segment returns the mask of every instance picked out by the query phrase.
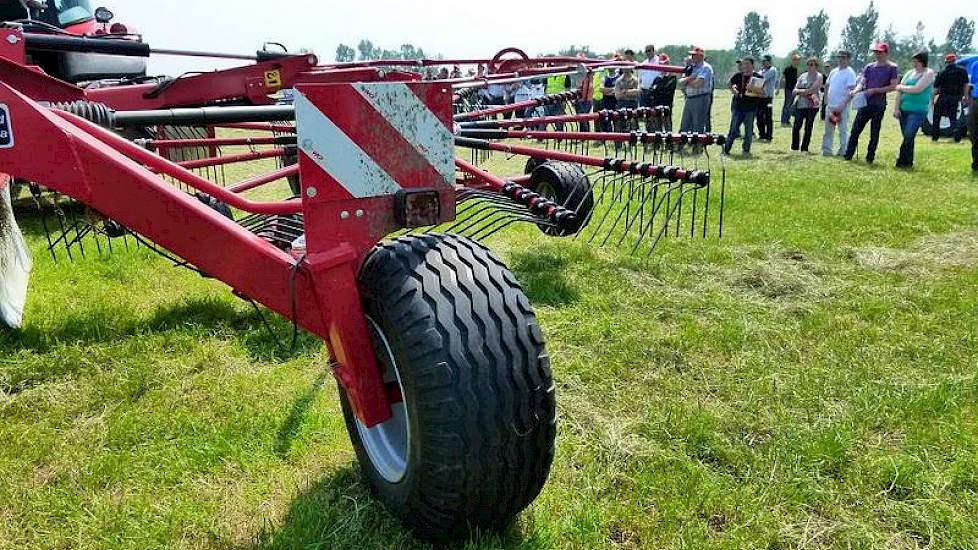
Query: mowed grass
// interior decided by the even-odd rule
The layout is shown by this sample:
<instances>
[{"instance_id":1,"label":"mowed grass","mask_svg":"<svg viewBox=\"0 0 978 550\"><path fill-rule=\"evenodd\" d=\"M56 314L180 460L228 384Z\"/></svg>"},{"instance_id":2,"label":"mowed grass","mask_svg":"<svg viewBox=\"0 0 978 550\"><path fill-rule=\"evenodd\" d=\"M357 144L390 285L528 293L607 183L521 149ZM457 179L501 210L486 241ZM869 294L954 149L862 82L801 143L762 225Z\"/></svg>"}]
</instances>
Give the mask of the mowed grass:
<instances>
[{"instance_id":1,"label":"mowed grass","mask_svg":"<svg viewBox=\"0 0 978 550\"><path fill-rule=\"evenodd\" d=\"M898 143L897 122L888 115L877 166L788 153L788 130L777 127L774 144L755 143L752 160L730 159L724 239L667 238L650 258L543 236L533 226L510 230L489 240L525 285L546 333L558 387L559 427L557 455L549 482L535 503L503 534L475 534L466 548L976 548L978 543L978 183L969 171L969 152L963 144L918 142L916 171L893 170ZM219 283L173 267L143 249L74 261L52 263L37 219L22 219L36 262L24 330L0 332L0 548L422 548L370 496L357 471L324 350L308 335L291 354L264 330L258 314ZM520 173L519 161L495 157L497 174ZM716 102L716 129L726 131L728 99ZM287 343L290 325L272 318L278 339Z\"/></svg>"}]
</instances>

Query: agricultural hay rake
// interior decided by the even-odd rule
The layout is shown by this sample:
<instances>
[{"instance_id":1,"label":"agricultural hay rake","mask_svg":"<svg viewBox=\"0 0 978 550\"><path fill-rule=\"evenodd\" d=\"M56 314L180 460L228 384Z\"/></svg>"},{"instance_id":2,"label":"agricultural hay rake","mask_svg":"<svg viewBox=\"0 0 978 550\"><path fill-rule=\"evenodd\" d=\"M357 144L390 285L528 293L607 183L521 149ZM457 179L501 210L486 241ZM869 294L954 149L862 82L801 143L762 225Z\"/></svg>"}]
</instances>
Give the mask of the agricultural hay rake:
<instances>
[{"instance_id":1,"label":"agricultural hay rake","mask_svg":"<svg viewBox=\"0 0 978 550\"><path fill-rule=\"evenodd\" d=\"M490 59L397 61L320 65L313 55L256 56L252 65L175 79L66 82L29 66L32 50L142 57L156 51L141 42L33 33L18 24L0 30L0 137L0 310L7 325L20 325L31 261L15 221L9 191L15 182L26 189L56 260L146 245L176 263L228 284L238 296L260 303L326 342L331 353L346 424L365 479L387 508L419 537L443 540L464 536L470 528L496 529L509 523L542 490L553 459L556 431L554 383L540 325L516 278L481 241L516 223L535 225L545 237L576 239L648 253L665 237L720 233L725 177L722 158L709 155L722 136L674 133L665 124L668 108L579 113L576 104L589 96L592 71L628 65L599 59L533 58L511 48ZM579 87L506 105L489 104L480 98L480 90L561 74L582 81ZM422 80L418 69L441 64L486 65L489 74L452 80ZM497 176L485 164L493 155L515 160L521 173Z\"/></svg>"}]
</instances>

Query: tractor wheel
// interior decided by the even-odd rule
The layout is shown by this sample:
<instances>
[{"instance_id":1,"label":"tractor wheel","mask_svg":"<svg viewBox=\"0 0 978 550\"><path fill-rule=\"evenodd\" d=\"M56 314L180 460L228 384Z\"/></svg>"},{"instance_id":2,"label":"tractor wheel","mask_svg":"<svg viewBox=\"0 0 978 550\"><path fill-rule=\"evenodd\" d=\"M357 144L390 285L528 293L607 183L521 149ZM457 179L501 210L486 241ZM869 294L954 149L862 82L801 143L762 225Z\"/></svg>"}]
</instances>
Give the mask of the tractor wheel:
<instances>
[{"instance_id":1,"label":"tractor wheel","mask_svg":"<svg viewBox=\"0 0 978 550\"><path fill-rule=\"evenodd\" d=\"M548 475L554 453L556 422L554 387L541 331L528 301L513 275L492 253L479 244L461 236L431 234L401 238L378 247L365 263L358 280L375 351L387 383L398 383L403 402L393 405L393 418L368 430L352 413L344 391L340 390L345 421L364 476L379 499L419 538L441 541L465 537L471 528L494 530L504 527L538 495Z\"/></svg>"},{"instance_id":2,"label":"tractor wheel","mask_svg":"<svg viewBox=\"0 0 978 550\"><path fill-rule=\"evenodd\" d=\"M552 236L566 236L575 234L588 224L594 205L594 196L588 179L582 168L575 164L556 161L548 161L534 168L531 175L530 189L556 203L576 213L578 219L572 226L562 229L558 229L548 225L539 224L540 229L546 234Z\"/></svg>"},{"instance_id":3,"label":"tractor wheel","mask_svg":"<svg viewBox=\"0 0 978 550\"><path fill-rule=\"evenodd\" d=\"M545 160L533 157L528 157L524 167L524 174L530 174L539 166L545 163Z\"/></svg>"}]
</instances>

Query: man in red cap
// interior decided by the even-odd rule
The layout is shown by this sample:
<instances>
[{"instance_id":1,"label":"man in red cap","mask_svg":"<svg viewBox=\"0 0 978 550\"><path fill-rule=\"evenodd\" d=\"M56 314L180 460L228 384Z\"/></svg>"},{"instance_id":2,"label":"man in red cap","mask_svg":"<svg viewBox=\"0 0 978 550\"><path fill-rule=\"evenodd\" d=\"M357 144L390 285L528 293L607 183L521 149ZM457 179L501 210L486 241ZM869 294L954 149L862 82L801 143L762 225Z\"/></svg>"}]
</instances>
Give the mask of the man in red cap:
<instances>
[{"instance_id":1,"label":"man in red cap","mask_svg":"<svg viewBox=\"0 0 978 550\"><path fill-rule=\"evenodd\" d=\"M692 63L690 74L679 81L679 86L683 89L686 99L680 126L680 132L693 132L700 133L709 131L710 123L709 123L711 103L714 86L714 72L712 66L705 61L705 51L699 47L695 47L689 51Z\"/></svg>"},{"instance_id":2,"label":"man in red cap","mask_svg":"<svg viewBox=\"0 0 978 550\"><path fill-rule=\"evenodd\" d=\"M936 143L941 135L941 119L946 116L950 122L952 134L956 142L960 142L963 137L963 129L958 123L958 115L960 107L969 79L967 71L961 66L956 64L957 58L956 53L946 53L945 58L945 67L938 75L934 84L934 105L932 121L932 140Z\"/></svg>"},{"instance_id":3,"label":"man in red cap","mask_svg":"<svg viewBox=\"0 0 978 550\"><path fill-rule=\"evenodd\" d=\"M845 160L851 160L857 151L859 138L867 123L870 124L870 138L865 159L867 163L874 163L880 132L887 104L886 95L895 90L900 78L897 65L888 60L889 46L885 43L878 43L872 49L876 58L875 62L867 64L862 72L860 82L850 94L856 101L857 105L865 103L857 110L845 156ZM860 94L864 97L865 102L855 98Z\"/></svg>"}]
</instances>

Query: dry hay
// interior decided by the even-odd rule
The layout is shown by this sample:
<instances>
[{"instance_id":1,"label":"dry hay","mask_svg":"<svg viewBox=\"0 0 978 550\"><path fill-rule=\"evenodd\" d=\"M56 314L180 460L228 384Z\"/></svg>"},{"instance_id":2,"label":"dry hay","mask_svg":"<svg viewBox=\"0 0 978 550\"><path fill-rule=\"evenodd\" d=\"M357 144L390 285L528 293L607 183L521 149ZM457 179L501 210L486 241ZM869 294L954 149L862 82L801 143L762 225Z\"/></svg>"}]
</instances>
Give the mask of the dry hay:
<instances>
[{"instance_id":1,"label":"dry hay","mask_svg":"<svg viewBox=\"0 0 978 550\"><path fill-rule=\"evenodd\" d=\"M867 247L853 250L851 254L859 266L877 271L922 276L941 269L970 267L978 265L978 230L968 230L936 235L929 235L918 240L907 250L881 247Z\"/></svg>"}]
</instances>

